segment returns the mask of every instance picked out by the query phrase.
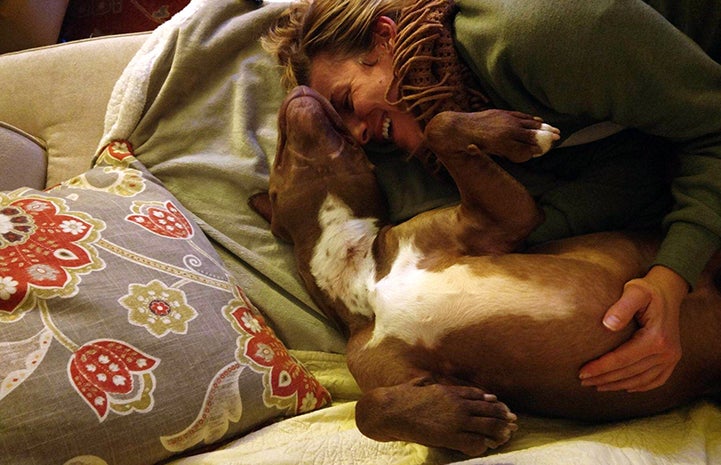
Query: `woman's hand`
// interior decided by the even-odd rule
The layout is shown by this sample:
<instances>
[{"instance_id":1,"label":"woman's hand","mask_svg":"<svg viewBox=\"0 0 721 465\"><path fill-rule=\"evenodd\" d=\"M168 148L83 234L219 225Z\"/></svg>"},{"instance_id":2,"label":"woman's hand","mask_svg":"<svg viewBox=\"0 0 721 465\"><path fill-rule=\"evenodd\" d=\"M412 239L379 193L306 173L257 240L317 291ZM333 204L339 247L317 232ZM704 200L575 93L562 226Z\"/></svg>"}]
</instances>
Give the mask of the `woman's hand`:
<instances>
[{"instance_id":1,"label":"woman's hand","mask_svg":"<svg viewBox=\"0 0 721 465\"><path fill-rule=\"evenodd\" d=\"M640 326L632 338L615 350L583 366L580 372L580 376L583 386L594 387L600 391L610 391L625 390L629 392L647 391L661 386L668 380L681 357L679 318L681 302L688 292L688 285L683 278L670 269L662 266L654 266L644 278L635 279L626 283L622 296L605 314L603 324L613 332L625 328L634 317Z\"/></svg>"}]
</instances>

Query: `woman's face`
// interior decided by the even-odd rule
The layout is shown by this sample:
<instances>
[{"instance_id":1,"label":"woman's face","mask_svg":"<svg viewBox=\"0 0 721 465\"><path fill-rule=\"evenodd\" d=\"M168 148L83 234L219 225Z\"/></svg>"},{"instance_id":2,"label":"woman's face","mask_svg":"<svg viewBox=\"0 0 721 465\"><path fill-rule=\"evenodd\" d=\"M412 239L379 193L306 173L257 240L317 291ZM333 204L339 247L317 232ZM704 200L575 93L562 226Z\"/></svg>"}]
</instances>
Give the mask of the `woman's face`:
<instances>
[{"instance_id":1,"label":"woman's face","mask_svg":"<svg viewBox=\"0 0 721 465\"><path fill-rule=\"evenodd\" d=\"M373 50L362 58L337 59L330 53L321 55L313 59L310 71L310 86L330 101L354 137L360 144L365 145L371 142L383 144L391 143L411 153L421 144L423 135L419 125L411 114L387 102L385 98L387 89L393 78L391 48L388 41L382 39L387 38L391 27L394 36L395 26L390 19L384 18L389 22L381 22L380 27L384 35L379 35ZM397 90L391 90L388 96L391 101L397 100Z\"/></svg>"}]
</instances>

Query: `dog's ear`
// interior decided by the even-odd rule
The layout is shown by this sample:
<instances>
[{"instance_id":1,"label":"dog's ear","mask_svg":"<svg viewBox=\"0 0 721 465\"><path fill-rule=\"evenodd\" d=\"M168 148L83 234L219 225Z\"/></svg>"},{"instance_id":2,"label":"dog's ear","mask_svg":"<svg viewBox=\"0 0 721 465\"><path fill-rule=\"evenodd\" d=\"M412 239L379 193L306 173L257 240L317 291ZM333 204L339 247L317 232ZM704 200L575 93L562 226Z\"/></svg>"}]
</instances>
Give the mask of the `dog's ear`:
<instances>
[{"instance_id":1,"label":"dog's ear","mask_svg":"<svg viewBox=\"0 0 721 465\"><path fill-rule=\"evenodd\" d=\"M270 224L272 220L272 211L269 193L266 191L254 194L249 198L248 203L252 210L253 210L265 219Z\"/></svg>"}]
</instances>

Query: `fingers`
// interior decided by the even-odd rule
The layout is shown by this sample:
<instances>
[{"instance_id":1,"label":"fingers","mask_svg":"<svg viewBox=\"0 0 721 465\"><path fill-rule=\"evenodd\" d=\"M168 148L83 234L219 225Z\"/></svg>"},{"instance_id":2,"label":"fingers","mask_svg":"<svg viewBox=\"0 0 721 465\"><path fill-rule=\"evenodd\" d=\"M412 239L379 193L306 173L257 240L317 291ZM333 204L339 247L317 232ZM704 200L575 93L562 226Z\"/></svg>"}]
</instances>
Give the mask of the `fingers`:
<instances>
[{"instance_id":1,"label":"fingers","mask_svg":"<svg viewBox=\"0 0 721 465\"><path fill-rule=\"evenodd\" d=\"M621 298L605 313L603 324L612 331L618 331L624 328L634 319L641 325L632 338L615 350L583 366L579 374L582 386L593 387L600 391L625 390L631 392L647 391L661 386L668 380L681 357L681 349L678 330L678 316L666 317L669 311L663 301L655 291L642 280L633 280L625 285Z\"/></svg>"},{"instance_id":2,"label":"fingers","mask_svg":"<svg viewBox=\"0 0 721 465\"><path fill-rule=\"evenodd\" d=\"M637 313L646 309L652 300L652 294L646 289L636 285L631 280L624 288L622 296L615 304L611 306L604 316L603 323L607 328L613 331L619 331L626 327L636 315Z\"/></svg>"},{"instance_id":3,"label":"fingers","mask_svg":"<svg viewBox=\"0 0 721 465\"><path fill-rule=\"evenodd\" d=\"M673 371L673 365L669 366L668 361L662 354L656 354L636 360L634 355L643 351L644 342L640 339L634 339L625 346L587 365L592 370L602 371L599 376L585 376L583 370L580 376L582 386L589 387L594 387L600 392L624 390L630 392L639 392L654 389L665 383ZM616 369L611 368L617 366L623 367Z\"/></svg>"},{"instance_id":4,"label":"fingers","mask_svg":"<svg viewBox=\"0 0 721 465\"><path fill-rule=\"evenodd\" d=\"M604 373L603 375L588 377L580 374L581 381L581 385L585 387L594 388L600 392L614 391L641 392L652 390L657 388L666 383L672 374L677 361L670 361L665 357L660 355L651 357L641 362L637 362L625 368Z\"/></svg>"},{"instance_id":5,"label":"fingers","mask_svg":"<svg viewBox=\"0 0 721 465\"><path fill-rule=\"evenodd\" d=\"M643 392L651 390L661 386L667 381L674 369L661 365L653 365L652 367L641 371L636 375L625 377L628 371L620 370L617 374L621 379L600 384L594 387L600 392L616 391L639 392Z\"/></svg>"},{"instance_id":6,"label":"fingers","mask_svg":"<svg viewBox=\"0 0 721 465\"><path fill-rule=\"evenodd\" d=\"M673 372L674 365L663 364L663 359L660 357L651 357L648 359L637 363L624 369L614 371L601 376L585 379L582 382L582 386L589 387L594 387L598 392L619 391L623 390L629 392L643 392L658 388L664 384L669 378Z\"/></svg>"}]
</instances>

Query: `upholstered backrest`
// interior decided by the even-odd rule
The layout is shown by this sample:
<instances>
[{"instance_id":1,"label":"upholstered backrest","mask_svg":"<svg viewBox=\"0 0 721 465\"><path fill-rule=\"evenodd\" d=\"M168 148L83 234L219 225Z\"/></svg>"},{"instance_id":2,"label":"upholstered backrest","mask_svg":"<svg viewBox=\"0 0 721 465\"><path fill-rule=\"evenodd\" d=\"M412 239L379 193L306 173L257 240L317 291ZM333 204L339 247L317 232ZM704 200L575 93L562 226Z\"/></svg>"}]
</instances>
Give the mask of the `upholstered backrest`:
<instances>
[{"instance_id":1,"label":"upholstered backrest","mask_svg":"<svg viewBox=\"0 0 721 465\"><path fill-rule=\"evenodd\" d=\"M7 125L0 121L0 166L2 166L2 176L0 176L0 191L10 190L25 186L41 190L45 184L47 165L47 160L45 146L43 142L32 136L12 126Z\"/></svg>"},{"instance_id":2,"label":"upholstered backrest","mask_svg":"<svg viewBox=\"0 0 721 465\"><path fill-rule=\"evenodd\" d=\"M0 120L8 131L31 135L47 153L47 176L44 185L51 186L87 170L95 153L102 132L107 103L114 85L124 68L146 38L148 33L140 33L87 40L33 49L26 51L0 55L0 80L2 87L0 94ZM16 149L4 144L0 148L3 159L18 157L21 165L29 161L21 158L25 152L14 154Z\"/></svg>"}]
</instances>

